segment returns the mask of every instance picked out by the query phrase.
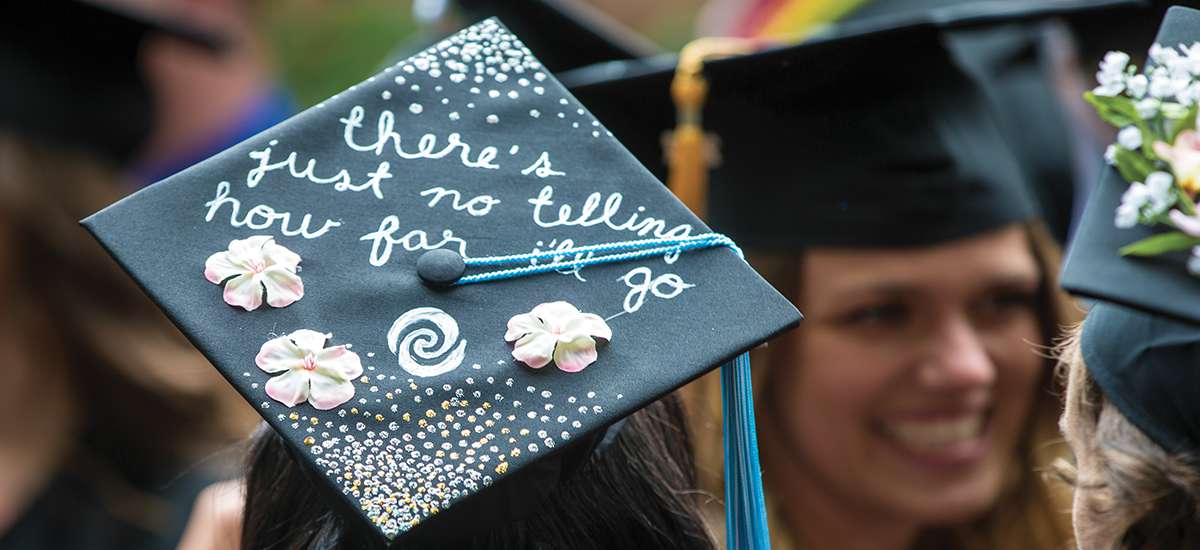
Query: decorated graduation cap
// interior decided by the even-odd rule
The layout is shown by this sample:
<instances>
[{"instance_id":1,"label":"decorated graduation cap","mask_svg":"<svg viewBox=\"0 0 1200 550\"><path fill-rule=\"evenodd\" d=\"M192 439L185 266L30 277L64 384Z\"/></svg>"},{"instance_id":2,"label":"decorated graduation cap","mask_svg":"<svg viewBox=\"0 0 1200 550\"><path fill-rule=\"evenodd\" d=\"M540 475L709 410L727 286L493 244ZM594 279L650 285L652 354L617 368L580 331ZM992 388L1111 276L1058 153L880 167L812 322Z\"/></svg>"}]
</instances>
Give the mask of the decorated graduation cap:
<instances>
[{"instance_id":1,"label":"decorated graduation cap","mask_svg":"<svg viewBox=\"0 0 1200 550\"><path fill-rule=\"evenodd\" d=\"M524 507L550 483L543 471L568 468L572 455L593 446L608 426L718 365L725 365L730 475L731 546L750 549L766 540L745 351L799 321L799 313L748 267L729 238L712 233L631 156L501 23L489 18L208 160L118 202L83 222L203 353L361 519L387 541L423 534L442 544Z\"/></svg>"},{"instance_id":2,"label":"decorated graduation cap","mask_svg":"<svg viewBox=\"0 0 1200 550\"><path fill-rule=\"evenodd\" d=\"M727 44L698 42L698 50L685 50L675 70L631 69L625 78L587 81L575 77L574 93L636 151L642 150L646 164L660 169L674 190L702 210L706 202L710 223L747 247L788 250L813 246L909 246L931 244L982 232L1033 216L1033 209L1024 192L1022 176L977 85L956 65L935 24L924 21L895 27L834 31L799 45L724 58L708 55L728 51ZM660 132L645 126L669 120L678 121L664 141ZM704 172L710 170L711 186L705 196ZM741 43L743 53L755 45Z\"/></svg>"},{"instance_id":3,"label":"decorated graduation cap","mask_svg":"<svg viewBox=\"0 0 1200 550\"><path fill-rule=\"evenodd\" d=\"M210 51L218 51L222 45L220 38L166 18L83 0L50 0L24 3L0 24L0 108L0 128L34 136L48 142L87 149L119 162L128 160L149 134L153 101L138 64L138 51L145 37L152 35L170 36Z\"/></svg>"},{"instance_id":4,"label":"decorated graduation cap","mask_svg":"<svg viewBox=\"0 0 1200 550\"><path fill-rule=\"evenodd\" d=\"M539 52L539 58L547 69L555 73L606 61L640 58L658 53L658 49L651 41L587 4L577 0L458 0L457 3L472 21L493 16L498 17L534 51Z\"/></svg>"},{"instance_id":5,"label":"decorated graduation cap","mask_svg":"<svg viewBox=\"0 0 1200 550\"><path fill-rule=\"evenodd\" d=\"M1060 281L1073 294L1096 300L1084 325L1080 346L1089 371L1106 396L1130 420L1157 443L1172 452L1200 450L1200 399L1196 399L1200 373L1195 367L1200 353L1200 315L1194 306L1200 293L1196 255L1200 241L1194 205L1196 164L1187 162L1200 154L1195 127L1200 51L1194 46L1200 38L1200 11L1176 6L1168 10L1149 54L1149 66L1141 70L1131 65L1129 56L1116 51L1107 55L1097 75L1100 85L1086 96L1104 119L1121 127L1118 140L1108 151L1104 174L1094 190L1071 246Z\"/></svg>"}]
</instances>

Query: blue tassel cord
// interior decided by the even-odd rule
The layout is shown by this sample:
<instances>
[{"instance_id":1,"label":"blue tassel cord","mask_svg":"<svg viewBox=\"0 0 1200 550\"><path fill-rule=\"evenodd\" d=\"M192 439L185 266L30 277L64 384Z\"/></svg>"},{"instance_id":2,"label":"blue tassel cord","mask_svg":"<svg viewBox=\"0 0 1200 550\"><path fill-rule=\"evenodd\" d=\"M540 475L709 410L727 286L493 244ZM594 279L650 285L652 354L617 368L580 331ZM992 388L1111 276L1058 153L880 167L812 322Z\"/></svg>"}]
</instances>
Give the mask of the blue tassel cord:
<instances>
[{"instance_id":1,"label":"blue tassel cord","mask_svg":"<svg viewBox=\"0 0 1200 550\"><path fill-rule=\"evenodd\" d=\"M721 368L721 382L723 401L724 468L726 515L726 547L730 550L768 550L770 545L757 444L749 354L745 352Z\"/></svg>"}]
</instances>

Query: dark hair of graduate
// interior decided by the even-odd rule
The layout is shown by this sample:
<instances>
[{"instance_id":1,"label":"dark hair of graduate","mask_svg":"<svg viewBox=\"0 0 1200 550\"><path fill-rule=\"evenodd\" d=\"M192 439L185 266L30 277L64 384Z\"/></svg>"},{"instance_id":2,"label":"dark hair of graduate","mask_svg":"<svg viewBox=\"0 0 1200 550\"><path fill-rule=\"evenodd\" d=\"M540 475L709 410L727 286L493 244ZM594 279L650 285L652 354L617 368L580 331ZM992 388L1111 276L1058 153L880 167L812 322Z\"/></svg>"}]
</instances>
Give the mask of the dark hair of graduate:
<instances>
[{"instance_id":1,"label":"dark hair of graduate","mask_svg":"<svg viewBox=\"0 0 1200 550\"><path fill-rule=\"evenodd\" d=\"M549 549L596 550L617 548L716 549L703 521L699 499L707 498L697 491L692 455L679 398L672 394L629 416L610 446L594 454L537 507L537 512L455 546L473 549ZM247 461L246 494L242 540L242 550L278 548L298 549L375 548L364 527L349 523L359 520L332 508L328 489L285 446L284 440L264 423L253 436ZM403 540L392 548L407 548Z\"/></svg>"}]
</instances>

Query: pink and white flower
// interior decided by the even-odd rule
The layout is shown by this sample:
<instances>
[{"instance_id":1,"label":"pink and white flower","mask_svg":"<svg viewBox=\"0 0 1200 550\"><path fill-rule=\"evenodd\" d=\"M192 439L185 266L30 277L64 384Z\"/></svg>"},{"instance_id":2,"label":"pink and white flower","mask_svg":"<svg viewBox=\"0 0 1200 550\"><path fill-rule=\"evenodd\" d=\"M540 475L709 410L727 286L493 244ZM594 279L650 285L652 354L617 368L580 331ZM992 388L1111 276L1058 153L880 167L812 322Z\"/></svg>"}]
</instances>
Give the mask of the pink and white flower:
<instances>
[{"instance_id":1,"label":"pink and white flower","mask_svg":"<svg viewBox=\"0 0 1200 550\"><path fill-rule=\"evenodd\" d=\"M1153 147L1155 154L1170 165L1176 181L1180 187L1190 195L1194 195L1200 188L1200 135L1194 130L1185 130L1179 133L1172 145L1168 145L1163 142L1156 142Z\"/></svg>"},{"instance_id":2,"label":"pink and white flower","mask_svg":"<svg viewBox=\"0 0 1200 550\"><path fill-rule=\"evenodd\" d=\"M594 314L580 312L576 307L566 302L560 301L537 305L530 313L517 315L508 320L505 341L517 341L511 356L533 368L542 368L553 360L559 369L569 373L581 371L597 359L596 338L611 340L612 332L604 319Z\"/></svg>"},{"instance_id":3,"label":"pink and white flower","mask_svg":"<svg viewBox=\"0 0 1200 550\"><path fill-rule=\"evenodd\" d=\"M345 345L324 347L332 335L302 328L285 336L275 338L264 343L255 359L256 365L262 370L271 374L281 374L270 379L265 387L268 396L290 407L306 401L319 410L327 410L337 407L353 398L355 391L353 381L364 373L360 358Z\"/></svg>"},{"instance_id":4,"label":"pink and white flower","mask_svg":"<svg viewBox=\"0 0 1200 550\"><path fill-rule=\"evenodd\" d=\"M224 301L230 305L241 307L249 312L261 306L265 292L267 304L273 307L285 307L301 299L305 293L303 283L297 272L301 257L285 247L274 242L274 238L270 236L255 236L244 239L230 241L228 250L211 255L205 262L205 279L215 284L224 284Z\"/></svg>"}]
</instances>

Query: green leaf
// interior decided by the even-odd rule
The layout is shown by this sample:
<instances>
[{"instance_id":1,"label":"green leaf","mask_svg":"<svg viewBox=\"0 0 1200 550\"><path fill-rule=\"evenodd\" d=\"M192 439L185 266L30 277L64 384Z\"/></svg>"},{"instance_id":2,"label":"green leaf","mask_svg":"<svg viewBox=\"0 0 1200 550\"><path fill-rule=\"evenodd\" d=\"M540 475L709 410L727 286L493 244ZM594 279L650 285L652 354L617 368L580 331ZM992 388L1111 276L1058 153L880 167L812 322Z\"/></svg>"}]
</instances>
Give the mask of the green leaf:
<instances>
[{"instance_id":1,"label":"green leaf","mask_svg":"<svg viewBox=\"0 0 1200 550\"><path fill-rule=\"evenodd\" d=\"M1177 187L1176 191L1177 199L1177 204L1183 213L1189 216L1196 216L1196 207L1194 201L1185 190Z\"/></svg>"},{"instance_id":2,"label":"green leaf","mask_svg":"<svg viewBox=\"0 0 1200 550\"><path fill-rule=\"evenodd\" d=\"M1152 236L1122 247L1119 251L1122 256L1153 256L1169 252L1189 249L1200 244L1200 239L1181 232L1170 232Z\"/></svg>"},{"instance_id":3,"label":"green leaf","mask_svg":"<svg viewBox=\"0 0 1200 550\"><path fill-rule=\"evenodd\" d=\"M1169 145L1174 143L1180 132L1190 129L1194 130L1196 127L1197 114L1199 105L1194 105L1187 110L1187 113L1172 126L1169 132Z\"/></svg>"},{"instance_id":4,"label":"green leaf","mask_svg":"<svg viewBox=\"0 0 1200 550\"><path fill-rule=\"evenodd\" d=\"M1134 124L1142 123L1135 106L1130 98L1122 96L1101 96L1089 91L1084 93L1084 99L1094 107L1101 118L1110 124L1119 128Z\"/></svg>"},{"instance_id":5,"label":"green leaf","mask_svg":"<svg viewBox=\"0 0 1200 550\"><path fill-rule=\"evenodd\" d=\"M1148 174L1156 170L1154 163L1139 152L1135 152L1118 146L1115 153L1116 167L1126 181L1131 182L1143 182Z\"/></svg>"}]
</instances>

